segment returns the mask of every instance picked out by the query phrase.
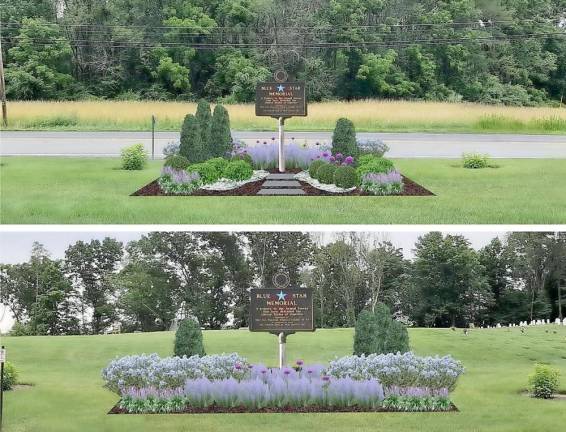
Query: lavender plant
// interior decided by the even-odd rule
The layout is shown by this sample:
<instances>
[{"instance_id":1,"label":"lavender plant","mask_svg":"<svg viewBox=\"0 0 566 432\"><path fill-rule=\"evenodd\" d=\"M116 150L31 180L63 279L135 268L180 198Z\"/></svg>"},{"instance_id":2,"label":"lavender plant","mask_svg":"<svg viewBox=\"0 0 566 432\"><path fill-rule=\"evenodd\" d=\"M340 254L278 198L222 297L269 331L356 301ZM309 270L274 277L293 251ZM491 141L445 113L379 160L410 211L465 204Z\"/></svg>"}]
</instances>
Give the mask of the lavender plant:
<instances>
[{"instance_id":1,"label":"lavender plant","mask_svg":"<svg viewBox=\"0 0 566 432\"><path fill-rule=\"evenodd\" d=\"M159 185L164 192L172 194L188 194L199 188L202 184L200 175L196 172L188 172L184 170L176 169L170 166L166 166L162 168L160 179L157 180Z\"/></svg>"},{"instance_id":2,"label":"lavender plant","mask_svg":"<svg viewBox=\"0 0 566 432\"><path fill-rule=\"evenodd\" d=\"M399 171L393 170L385 174L383 173L368 173L363 176L361 180L361 188L366 192L376 195L389 195L398 194L403 191L403 184L402 177Z\"/></svg>"}]
</instances>

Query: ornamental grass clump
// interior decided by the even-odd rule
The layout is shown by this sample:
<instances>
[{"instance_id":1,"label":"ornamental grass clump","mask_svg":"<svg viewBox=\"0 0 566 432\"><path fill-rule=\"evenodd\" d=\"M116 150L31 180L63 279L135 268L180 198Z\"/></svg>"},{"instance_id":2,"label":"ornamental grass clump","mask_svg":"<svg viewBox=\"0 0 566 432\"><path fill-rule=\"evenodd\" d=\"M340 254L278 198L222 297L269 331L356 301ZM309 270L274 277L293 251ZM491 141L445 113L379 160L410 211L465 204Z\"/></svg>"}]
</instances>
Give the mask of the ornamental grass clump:
<instances>
[{"instance_id":1,"label":"ornamental grass clump","mask_svg":"<svg viewBox=\"0 0 566 432\"><path fill-rule=\"evenodd\" d=\"M189 194L199 188L202 184L200 175L195 172L188 172L184 170L175 168L168 166L164 166L161 171L161 175L158 181L159 186L165 193L174 194Z\"/></svg>"},{"instance_id":2,"label":"ornamental grass clump","mask_svg":"<svg viewBox=\"0 0 566 432\"><path fill-rule=\"evenodd\" d=\"M361 181L361 189L366 192L375 195L393 195L402 193L404 187L401 173L395 169L386 173L378 173L370 172L362 176Z\"/></svg>"}]
</instances>

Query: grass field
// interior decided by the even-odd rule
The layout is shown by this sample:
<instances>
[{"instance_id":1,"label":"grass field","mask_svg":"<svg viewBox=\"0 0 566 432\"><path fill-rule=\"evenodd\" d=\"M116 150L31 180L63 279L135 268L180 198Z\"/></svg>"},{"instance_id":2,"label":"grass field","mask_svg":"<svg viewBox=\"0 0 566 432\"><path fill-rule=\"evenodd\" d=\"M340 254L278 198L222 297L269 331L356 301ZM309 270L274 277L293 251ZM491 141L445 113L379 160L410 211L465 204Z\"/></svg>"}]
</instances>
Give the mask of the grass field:
<instances>
[{"instance_id":1,"label":"grass field","mask_svg":"<svg viewBox=\"0 0 566 432\"><path fill-rule=\"evenodd\" d=\"M100 336L3 338L10 359L20 370L21 379L34 385L5 394L5 432L122 431L248 431L399 431L458 431L539 432L558 431L566 422L566 400L535 400L520 393L527 387L527 377L536 362L547 362L561 370L561 390L566 390L566 326L547 326L528 329L523 336L518 328L506 329L473 330L467 338L461 330L454 332L448 329L410 329L411 347L419 355L451 354L463 362L466 369L453 395L453 400L459 409L459 413L367 413L303 414L139 415L107 415L108 410L117 402L118 397L101 386L100 370L114 357L128 354L157 352L162 355L171 355L173 332ZM239 352L251 361L276 365L276 337L234 329L233 331L205 331L205 347L208 353ZM308 362L326 362L336 357L351 353L353 332L350 328L299 334L288 337L289 360L300 358Z\"/></svg>"},{"instance_id":2,"label":"grass field","mask_svg":"<svg viewBox=\"0 0 566 432\"><path fill-rule=\"evenodd\" d=\"M361 132L394 131L452 132L566 133L566 109L545 107L510 107L462 103L448 103L393 101L375 101L313 103L309 105L309 115L303 118L295 117L286 122L287 130L304 131L315 130L332 130L338 117L346 116L355 122L357 130ZM84 101L80 102L34 102L8 102L9 129L46 130L150 130L150 119L152 114L157 116L157 130L180 130L181 121L186 114L196 111L195 103L171 102ZM265 117L256 117L253 104L227 106L230 114L232 128L239 130L273 130L275 120Z\"/></svg>"},{"instance_id":3,"label":"grass field","mask_svg":"<svg viewBox=\"0 0 566 432\"><path fill-rule=\"evenodd\" d=\"M165 197L133 197L129 195L158 176L162 161L154 161L144 171L124 171L119 169L119 160L106 158L4 157L0 176L2 219L3 224L71 223L78 224L157 224L176 223L199 224L480 224L566 224L566 169L564 160L539 159L519 160L505 159L497 160L500 168L479 170L463 169L456 160L412 159L395 160L396 166L407 176L434 192L436 196L412 197Z\"/></svg>"}]
</instances>

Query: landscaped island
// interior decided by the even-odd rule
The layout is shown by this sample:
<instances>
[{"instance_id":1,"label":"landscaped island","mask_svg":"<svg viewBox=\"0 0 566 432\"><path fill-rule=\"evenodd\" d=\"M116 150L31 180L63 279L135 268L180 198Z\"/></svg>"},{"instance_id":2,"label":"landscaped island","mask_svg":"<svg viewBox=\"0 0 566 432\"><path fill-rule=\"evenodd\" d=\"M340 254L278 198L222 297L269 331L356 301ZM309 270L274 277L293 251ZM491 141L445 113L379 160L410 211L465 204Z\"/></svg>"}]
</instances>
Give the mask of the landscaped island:
<instances>
[{"instance_id":1,"label":"landscaped island","mask_svg":"<svg viewBox=\"0 0 566 432\"><path fill-rule=\"evenodd\" d=\"M164 149L166 158L159 178L137 191L134 195L369 195L433 195L429 191L407 179L396 169L392 161L383 157L389 147L379 140L357 140L353 122L345 118L338 119L331 144L317 142L312 146L297 143L293 138L284 145L285 172L278 172L279 146L274 137L269 141L256 141L255 145L248 145L242 141L232 142L228 113L223 106L217 104L211 116L209 103L200 101L195 115L187 115L183 124L179 145L173 142Z\"/></svg>"},{"instance_id":2,"label":"landscaped island","mask_svg":"<svg viewBox=\"0 0 566 432\"><path fill-rule=\"evenodd\" d=\"M329 366L305 364L298 359L293 367L270 368L260 364L251 364L238 354L160 358L157 354L122 357L113 361L103 371L106 387L120 395L121 399L111 413L188 413L255 412L378 411L447 411L455 409L449 398L449 392L454 389L457 379L463 372L461 364L450 357L419 357L409 352L402 354L389 354L362 356L347 356L330 362Z\"/></svg>"}]
</instances>

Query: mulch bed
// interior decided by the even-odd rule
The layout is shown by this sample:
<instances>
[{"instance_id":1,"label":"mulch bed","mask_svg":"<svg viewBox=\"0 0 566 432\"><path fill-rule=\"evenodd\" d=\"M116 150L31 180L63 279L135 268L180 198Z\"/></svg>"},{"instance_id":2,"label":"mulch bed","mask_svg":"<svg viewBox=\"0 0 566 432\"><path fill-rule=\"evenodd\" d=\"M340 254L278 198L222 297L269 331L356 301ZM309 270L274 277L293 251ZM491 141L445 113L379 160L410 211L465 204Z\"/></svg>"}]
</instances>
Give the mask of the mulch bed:
<instances>
[{"instance_id":1,"label":"mulch bed","mask_svg":"<svg viewBox=\"0 0 566 432\"><path fill-rule=\"evenodd\" d=\"M397 412L410 413L412 412L392 410L382 408L372 409L368 409L355 406L349 407L341 407L333 408L324 406L294 407L289 406L280 408L274 407L251 410L243 406L228 408L213 405L207 408L197 408L188 406L181 412L169 413L172 414L231 414L254 413L346 413L357 412L361 413L372 412ZM135 413L131 413L123 409L116 405L107 414L124 414L135 415ZM452 403L450 409L446 411L425 411L423 412L435 413L458 412L458 408ZM157 414L155 413L147 413L150 414Z\"/></svg>"},{"instance_id":2,"label":"mulch bed","mask_svg":"<svg viewBox=\"0 0 566 432\"><path fill-rule=\"evenodd\" d=\"M225 191L215 191L199 189L191 194L168 194L162 191L156 179L130 195L133 196L256 196L266 179L248 183L238 188ZM334 193L321 190L316 188L305 182L299 181L306 194L301 196L374 196L363 191L359 188L351 192L345 193ZM403 175L404 189L401 194L393 195L388 196L434 196L435 194ZM287 170L287 173L297 173L301 171L300 169L295 169L291 170ZM270 173L278 173L278 170L271 170Z\"/></svg>"}]
</instances>

